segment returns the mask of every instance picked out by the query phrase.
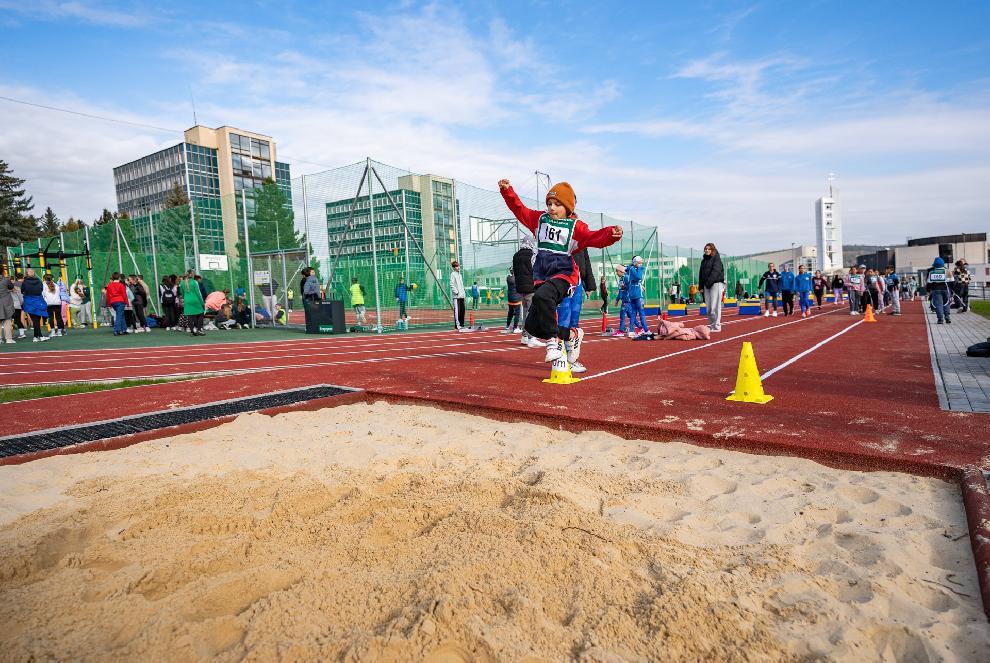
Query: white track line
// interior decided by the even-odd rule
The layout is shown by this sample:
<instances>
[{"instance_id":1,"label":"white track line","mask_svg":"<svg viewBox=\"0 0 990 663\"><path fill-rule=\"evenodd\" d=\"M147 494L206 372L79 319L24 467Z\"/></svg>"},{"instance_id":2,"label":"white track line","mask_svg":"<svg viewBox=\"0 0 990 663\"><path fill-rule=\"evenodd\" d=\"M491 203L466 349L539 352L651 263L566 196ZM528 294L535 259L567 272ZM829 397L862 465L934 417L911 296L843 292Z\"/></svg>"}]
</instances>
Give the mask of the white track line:
<instances>
[{"instance_id":1,"label":"white track line","mask_svg":"<svg viewBox=\"0 0 990 663\"><path fill-rule=\"evenodd\" d=\"M783 363L766 372L760 376L760 380L764 380L803 357L811 353L829 342L850 331L866 321L860 320L842 330L789 359Z\"/></svg>"},{"instance_id":2,"label":"white track line","mask_svg":"<svg viewBox=\"0 0 990 663\"><path fill-rule=\"evenodd\" d=\"M827 315L838 312L838 309L824 313L813 315L809 318L802 318L789 322L762 328L754 331L741 334L717 341L710 342L683 350L659 356L643 361L609 370L586 377L581 377L582 381L586 381L655 362L672 357L709 348L727 342L777 329Z\"/></svg>"}]
</instances>

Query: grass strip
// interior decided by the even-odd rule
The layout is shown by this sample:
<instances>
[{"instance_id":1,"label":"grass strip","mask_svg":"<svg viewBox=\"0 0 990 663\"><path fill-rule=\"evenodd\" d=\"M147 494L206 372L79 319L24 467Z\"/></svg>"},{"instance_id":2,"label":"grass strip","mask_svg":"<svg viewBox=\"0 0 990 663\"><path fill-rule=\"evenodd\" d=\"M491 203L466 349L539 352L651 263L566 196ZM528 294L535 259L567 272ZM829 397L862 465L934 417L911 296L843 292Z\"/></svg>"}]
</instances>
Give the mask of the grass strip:
<instances>
[{"instance_id":1,"label":"grass strip","mask_svg":"<svg viewBox=\"0 0 990 663\"><path fill-rule=\"evenodd\" d=\"M973 300L971 299L969 304L972 311L986 318L990 319L990 301L978 300Z\"/></svg>"},{"instance_id":2,"label":"grass strip","mask_svg":"<svg viewBox=\"0 0 990 663\"><path fill-rule=\"evenodd\" d=\"M186 377L176 378L140 379L127 379L115 382L90 382L66 384L42 385L35 385L0 388L0 403L10 402L80 393L85 393L137 386L183 381L192 378Z\"/></svg>"}]
</instances>

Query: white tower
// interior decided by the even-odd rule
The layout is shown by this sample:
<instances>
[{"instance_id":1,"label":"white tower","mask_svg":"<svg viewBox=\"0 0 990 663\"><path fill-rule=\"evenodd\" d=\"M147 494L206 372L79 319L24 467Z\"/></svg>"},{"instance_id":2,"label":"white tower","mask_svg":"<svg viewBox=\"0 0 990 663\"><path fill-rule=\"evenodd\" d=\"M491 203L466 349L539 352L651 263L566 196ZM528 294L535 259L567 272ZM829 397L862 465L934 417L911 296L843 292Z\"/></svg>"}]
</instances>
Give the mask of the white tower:
<instances>
[{"instance_id":1,"label":"white tower","mask_svg":"<svg viewBox=\"0 0 990 663\"><path fill-rule=\"evenodd\" d=\"M826 193L815 202L818 267L825 273L843 268L843 252L841 222L841 210L839 198L839 190L833 186L834 175L830 173L827 179Z\"/></svg>"}]
</instances>

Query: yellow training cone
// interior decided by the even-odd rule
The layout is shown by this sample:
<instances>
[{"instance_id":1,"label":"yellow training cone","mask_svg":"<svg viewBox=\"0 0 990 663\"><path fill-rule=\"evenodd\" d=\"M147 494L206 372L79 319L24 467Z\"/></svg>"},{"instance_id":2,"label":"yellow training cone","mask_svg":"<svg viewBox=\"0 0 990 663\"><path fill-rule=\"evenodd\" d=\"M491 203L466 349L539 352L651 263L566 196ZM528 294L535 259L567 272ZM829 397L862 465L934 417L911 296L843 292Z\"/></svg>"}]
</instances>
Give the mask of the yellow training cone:
<instances>
[{"instance_id":1,"label":"yellow training cone","mask_svg":"<svg viewBox=\"0 0 990 663\"><path fill-rule=\"evenodd\" d=\"M559 384L570 384L580 381L580 378L576 378L572 376L566 353L559 358L553 361L551 365L551 373L550 378L542 380L544 383Z\"/></svg>"},{"instance_id":2,"label":"yellow training cone","mask_svg":"<svg viewBox=\"0 0 990 663\"><path fill-rule=\"evenodd\" d=\"M744 342L742 348L738 370L735 391L726 398L726 400L750 403L764 404L772 400L773 396L766 394L763 389L751 342Z\"/></svg>"}]
</instances>

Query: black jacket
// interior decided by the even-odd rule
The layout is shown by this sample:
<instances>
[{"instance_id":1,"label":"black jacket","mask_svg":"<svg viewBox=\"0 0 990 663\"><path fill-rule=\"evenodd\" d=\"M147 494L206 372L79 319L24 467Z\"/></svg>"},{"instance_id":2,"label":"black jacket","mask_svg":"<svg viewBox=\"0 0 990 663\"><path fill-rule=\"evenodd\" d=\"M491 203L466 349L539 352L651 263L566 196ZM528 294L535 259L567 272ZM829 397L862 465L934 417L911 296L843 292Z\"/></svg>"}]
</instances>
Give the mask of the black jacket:
<instances>
[{"instance_id":1,"label":"black jacket","mask_svg":"<svg viewBox=\"0 0 990 663\"><path fill-rule=\"evenodd\" d=\"M25 277L21 286L22 295L27 296L42 296L43 292L43 288L42 281L36 277Z\"/></svg>"},{"instance_id":2,"label":"black jacket","mask_svg":"<svg viewBox=\"0 0 990 663\"><path fill-rule=\"evenodd\" d=\"M703 257L700 265L698 283L701 288L711 288L715 283L725 283L724 269L722 262L719 254L715 252L711 256L707 255Z\"/></svg>"},{"instance_id":3,"label":"black jacket","mask_svg":"<svg viewBox=\"0 0 990 663\"><path fill-rule=\"evenodd\" d=\"M533 250L526 248L521 248L513 255L512 264L516 291L521 295L526 295L534 292L533 277Z\"/></svg>"},{"instance_id":4,"label":"black jacket","mask_svg":"<svg viewBox=\"0 0 990 663\"><path fill-rule=\"evenodd\" d=\"M592 267L590 257L586 248L573 253L573 257L578 267L583 287L586 292L594 292L596 289L596 282Z\"/></svg>"}]
</instances>

